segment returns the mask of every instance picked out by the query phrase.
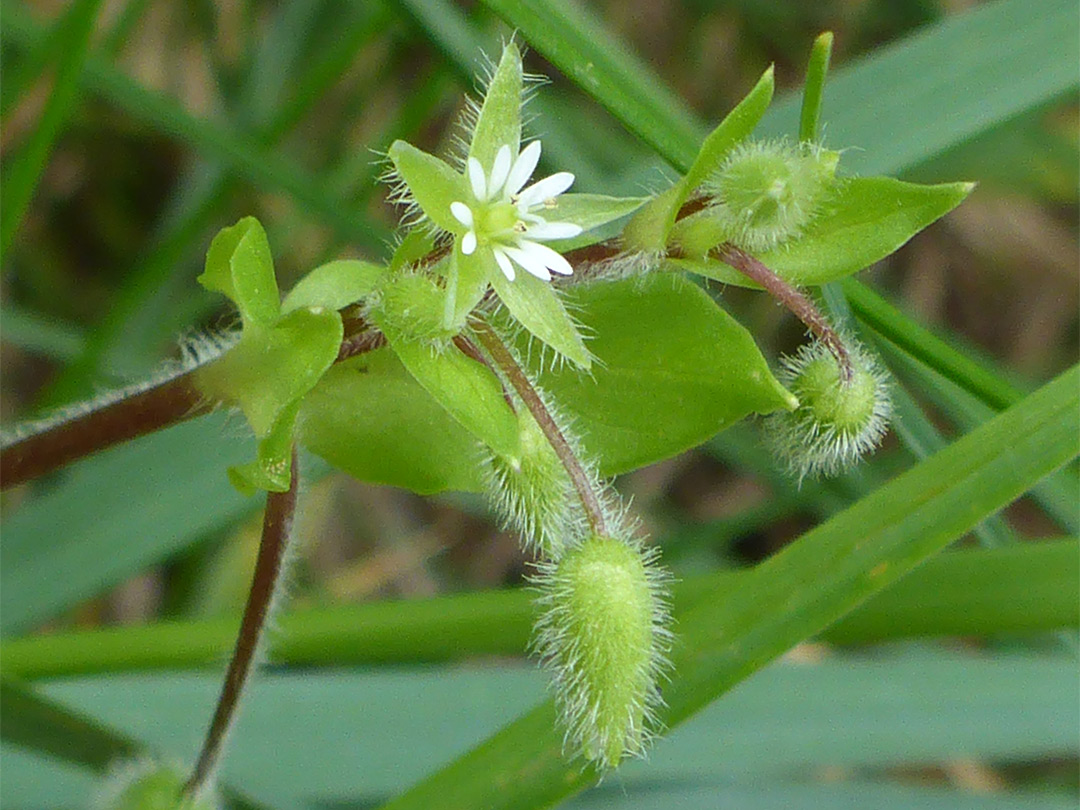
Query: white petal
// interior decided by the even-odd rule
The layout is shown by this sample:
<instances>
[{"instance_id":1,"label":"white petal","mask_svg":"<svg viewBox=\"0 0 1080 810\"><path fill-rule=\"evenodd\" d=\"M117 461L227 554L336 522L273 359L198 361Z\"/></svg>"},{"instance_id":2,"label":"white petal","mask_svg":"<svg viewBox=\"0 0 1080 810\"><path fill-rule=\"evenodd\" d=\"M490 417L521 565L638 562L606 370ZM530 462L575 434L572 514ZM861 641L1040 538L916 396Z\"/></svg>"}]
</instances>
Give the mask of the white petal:
<instances>
[{"instance_id":1,"label":"white petal","mask_svg":"<svg viewBox=\"0 0 1080 810\"><path fill-rule=\"evenodd\" d=\"M581 234L584 229L580 226L572 223L562 222L542 222L529 226L526 235L531 239L544 241L571 238Z\"/></svg>"},{"instance_id":2,"label":"white petal","mask_svg":"<svg viewBox=\"0 0 1080 810\"><path fill-rule=\"evenodd\" d=\"M469 157L466 165L469 179L475 197L478 201L482 201L486 200L486 182L483 169L478 160L472 157Z\"/></svg>"},{"instance_id":3,"label":"white petal","mask_svg":"<svg viewBox=\"0 0 1080 810\"><path fill-rule=\"evenodd\" d=\"M531 176L539 160L541 152L541 146L539 141L533 141L525 147L515 161L506 182L506 195L514 195L521 189Z\"/></svg>"},{"instance_id":4,"label":"white petal","mask_svg":"<svg viewBox=\"0 0 1080 810\"><path fill-rule=\"evenodd\" d=\"M573 268L560 253L545 245L527 240L523 240L518 244L533 257L541 261L548 270L561 275L573 275Z\"/></svg>"},{"instance_id":5,"label":"white petal","mask_svg":"<svg viewBox=\"0 0 1080 810\"><path fill-rule=\"evenodd\" d=\"M568 189L574 181L574 174L567 172L559 172L537 182L520 192L518 204L520 208L528 208L554 198Z\"/></svg>"},{"instance_id":6,"label":"white petal","mask_svg":"<svg viewBox=\"0 0 1080 810\"><path fill-rule=\"evenodd\" d=\"M493 248L494 256L500 268L508 281L514 281L516 274L512 264L500 245Z\"/></svg>"},{"instance_id":7,"label":"white petal","mask_svg":"<svg viewBox=\"0 0 1080 810\"><path fill-rule=\"evenodd\" d=\"M538 243L522 242L520 248L506 246L502 249L515 261L528 272L541 280L550 281L551 275L542 258L533 251L534 247L539 247Z\"/></svg>"},{"instance_id":8,"label":"white petal","mask_svg":"<svg viewBox=\"0 0 1080 810\"><path fill-rule=\"evenodd\" d=\"M462 240L461 246L461 250L464 255L471 255L475 250L477 246L477 239L474 231L470 230L465 235Z\"/></svg>"},{"instance_id":9,"label":"white petal","mask_svg":"<svg viewBox=\"0 0 1080 810\"><path fill-rule=\"evenodd\" d=\"M450 209L452 214L459 222L467 227L471 228L474 222L473 215L470 208L466 204L459 201L451 202Z\"/></svg>"},{"instance_id":10,"label":"white petal","mask_svg":"<svg viewBox=\"0 0 1080 810\"><path fill-rule=\"evenodd\" d=\"M511 166L511 154L509 145L503 145L498 151L495 158L490 178L488 191L489 196L493 198L497 196L508 176Z\"/></svg>"}]
</instances>

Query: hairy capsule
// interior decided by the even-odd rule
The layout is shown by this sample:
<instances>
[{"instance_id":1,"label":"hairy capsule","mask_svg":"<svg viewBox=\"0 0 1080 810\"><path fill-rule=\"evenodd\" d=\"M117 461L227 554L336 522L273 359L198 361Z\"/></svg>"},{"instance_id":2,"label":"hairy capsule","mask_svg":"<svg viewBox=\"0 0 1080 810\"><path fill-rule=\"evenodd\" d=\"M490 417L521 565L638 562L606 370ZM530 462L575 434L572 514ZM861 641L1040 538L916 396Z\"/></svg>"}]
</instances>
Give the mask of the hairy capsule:
<instances>
[{"instance_id":1,"label":"hairy capsule","mask_svg":"<svg viewBox=\"0 0 1080 810\"><path fill-rule=\"evenodd\" d=\"M774 453L800 480L807 475L834 475L844 470L877 446L886 432L892 411L887 375L870 355L854 341L845 341L854 371L851 381L843 380L836 360L825 345L817 342L801 347L794 357L784 357L778 378L798 399L801 405L793 411L773 414L766 419L766 441Z\"/></svg>"},{"instance_id":2,"label":"hairy capsule","mask_svg":"<svg viewBox=\"0 0 1080 810\"><path fill-rule=\"evenodd\" d=\"M625 755L643 755L646 743L657 726L656 712L662 703L657 685L668 666L665 656L670 646L669 615L666 599L667 574L656 563L656 550L645 550L635 541L592 535L570 550L557 562L540 563L534 582L539 592L537 603L541 614L536 626L533 646L552 675L552 686L570 754L586 757L601 770L613 769Z\"/></svg>"}]
</instances>

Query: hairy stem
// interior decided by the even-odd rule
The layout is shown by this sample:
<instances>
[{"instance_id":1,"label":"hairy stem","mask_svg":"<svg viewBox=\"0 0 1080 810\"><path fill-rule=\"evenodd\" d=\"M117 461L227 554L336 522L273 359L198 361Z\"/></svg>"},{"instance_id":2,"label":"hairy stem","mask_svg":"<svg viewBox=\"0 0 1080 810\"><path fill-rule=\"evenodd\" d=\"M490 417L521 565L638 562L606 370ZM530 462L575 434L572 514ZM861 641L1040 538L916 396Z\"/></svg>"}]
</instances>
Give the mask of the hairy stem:
<instances>
[{"instance_id":1,"label":"hairy stem","mask_svg":"<svg viewBox=\"0 0 1080 810\"><path fill-rule=\"evenodd\" d=\"M54 426L16 441L0 450L0 487L6 489L51 472L68 463L111 446L209 412L215 404L205 399L194 384L192 372L186 372L164 382L58 423Z\"/></svg>"},{"instance_id":2,"label":"hairy stem","mask_svg":"<svg viewBox=\"0 0 1080 810\"><path fill-rule=\"evenodd\" d=\"M198 759L184 788L184 796L195 798L212 778L220 761L227 735L235 717L240 698L253 670L257 651L283 572L283 564L296 506L298 486L298 454L295 444L292 451L290 488L284 493L269 492L267 496L261 540L252 581L233 655L228 668L216 708Z\"/></svg>"},{"instance_id":3,"label":"hairy stem","mask_svg":"<svg viewBox=\"0 0 1080 810\"><path fill-rule=\"evenodd\" d=\"M607 536L606 525L599 499L586 472L525 372L517 362L512 353L492 327L484 320L475 317L468 323L494 363L509 382L544 434L567 473L578 496L590 527L595 534Z\"/></svg>"},{"instance_id":4,"label":"hairy stem","mask_svg":"<svg viewBox=\"0 0 1080 810\"><path fill-rule=\"evenodd\" d=\"M847 348L824 314L820 311L813 301L796 288L788 283L756 258L730 243L722 243L715 252L718 258L760 285L804 323L810 333L824 344L833 355L839 367L841 379L845 384L850 383L854 375L853 365Z\"/></svg>"}]
</instances>

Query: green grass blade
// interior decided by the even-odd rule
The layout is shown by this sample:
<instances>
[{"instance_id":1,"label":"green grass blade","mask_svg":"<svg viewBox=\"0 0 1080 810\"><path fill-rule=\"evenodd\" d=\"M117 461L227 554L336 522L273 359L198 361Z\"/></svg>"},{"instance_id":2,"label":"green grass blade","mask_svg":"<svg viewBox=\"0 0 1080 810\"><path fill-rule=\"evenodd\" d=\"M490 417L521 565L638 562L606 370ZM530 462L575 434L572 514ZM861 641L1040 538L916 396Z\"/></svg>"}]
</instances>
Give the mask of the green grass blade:
<instances>
[{"instance_id":1,"label":"green grass blade","mask_svg":"<svg viewBox=\"0 0 1080 810\"><path fill-rule=\"evenodd\" d=\"M86 59L101 0L77 0L57 25L62 27L56 41L59 60L57 64L53 88L36 127L18 154L4 171L2 202L0 206L0 257L5 257L32 197L53 145L77 96L79 77Z\"/></svg>"},{"instance_id":2,"label":"green grass blade","mask_svg":"<svg viewBox=\"0 0 1080 810\"><path fill-rule=\"evenodd\" d=\"M833 32L825 32L815 39L810 55L804 84L803 97L800 114L799 131L799 140L803 142L816 142L820 134L820 115L833 42Z\"/></svg>"},{"instance_id":3,"label":"green grass blade","mask_svg":"<svg viewBox=\"0 0 1080 810\"><path fill-rule=\"evenodd\" d=\"M893 586L876 595L823 633L824 640L840 643L864 643L921 636L1019 634L1078 627L1080 623L1080 570L1073 564L1078 550L1075 539L1025 543L1002 549L957 551L935 557ZM282 615L267 654L271 662L299 666L327 666L432 662L491 655L517 656L526 649L532 622L531 593L517 589L307 610ZM26 679L94 673L218 666L234 644L238 618L195 621L164 622L142 626L53 633L9 640L0 647L5 672ZM751 574L746 571L724 571L685 579L675 586L674 606L682 614L715 592L734 588Z\"/></svg>"},{"instance_id":4,"label":"green grass blade","mask_svg":"<svg viewBox=\"0 0 1080 810\"><path fill-rule=\"evenodd\" d=\"M679 642L673 655L675 673L666 694L666 724L674 727L797 642L820 632L869 596L890 584L983 519L1020 495L1041 478L1076 455L1078 440L1075 413L1080 404L1080 373L1075 367L1014 407L819 526L756 568L738 587L720 591L678 618ZM467 754L386 806L395 810L471 806L518 808L543 807L584 787L596 777L563 759L553 705L548 701L509 725Z\"/></svg>"},{"instance_id":5,"label":"green grass blade","mask_svg":"<svg viewBox=\"0 0 1080 810\"><path fill-rule=\"evenodd\" d=\"M74 762L97 771L104 771L114 759L135 756L140 749L133 741L100 726L88 718L74 713L53 701L37 694L31 689L6 675L0 679L0 711L3 717L0 736L4 741L69 762Z\"/></svg>"}]
</instances>

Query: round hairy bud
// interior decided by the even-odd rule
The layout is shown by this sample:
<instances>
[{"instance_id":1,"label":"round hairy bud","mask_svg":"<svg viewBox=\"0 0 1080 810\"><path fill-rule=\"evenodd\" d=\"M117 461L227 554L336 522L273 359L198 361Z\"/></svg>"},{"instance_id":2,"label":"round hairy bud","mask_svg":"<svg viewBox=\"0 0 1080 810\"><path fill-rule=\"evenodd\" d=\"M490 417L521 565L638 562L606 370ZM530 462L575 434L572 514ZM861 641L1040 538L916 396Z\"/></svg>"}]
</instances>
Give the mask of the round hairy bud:
<instances>
[{"instance_id":1,"label":"round hairy bud","mask_svg":"<svg viewBox=\"0 0 1080 810\"><path fill-rule=\"evenodd\" d=\"M221 805L213 795L205 795L192 800L183 796L185 779L178 770L168 766L164 766L147 759L119 762L111 767L101 791L94 802L94 807L103 810L215 810Z\"/></svg>"},{"instance_id":2,"label":"round hairy bud","mask_svg":"<svg viewBox=\"0 0 1080 810\"><path fill-rule=\"evenodd\" d=\"M853 369L851 380L844 381L836 359L824 344L817 342L804 346L792 357L784 357L778 378L798 399L800 404L794 411L774 414L766 419L766 439L772 450L800 480L807 475L835 475L857 461L862 455L876 447L886 432L892 408L887 375L869 355L854 341L845 341Z\"/></svg>"},{"instance_id":3,"label":"round hairy bud","mask_svg":"<svg viewBox=\"0 0 1080 810\"><path fill-rule=\"evenodd\" d=\"M662 702L658 683L668 665L665 655L670 646L669 615L665 599L668 576L656 563L656 550L645 550L636 542L593 535L565 553L559 562L540 563L534 582L540 592L537 601L541 614L537 623L533 646L552 675L552 688L571 754L585 757L602 770L614 768L625 755L643 755L646 742L657 723L655 714Z\"/></svg>"},{"instance_id":4,"label":"round hairy bud","mask_svg":"<svg viewBox=\"0 0 1080 810\"><path fill-rule=\"evenodd\" d=\"M444 326L445 293L430 276L417 273L402 273L386 281L369 302L368 316L383 328L413 340L440 341L453 337L456 331Z\"/></svg>"},{"instance_id":5,"label":"round hairy bud","mask_svg":"<svg viewBox=\"0 0 1080 810\"><path fill-rule=\"evenodd\" d=\"M711 199L707 212L725 232L727 241L752 252L765 251L799 236L820 210L834 179L839 154L808 144L795 144L779 141L746 141L735 148L701 187Z\"/></svg>"}]
</instances>

